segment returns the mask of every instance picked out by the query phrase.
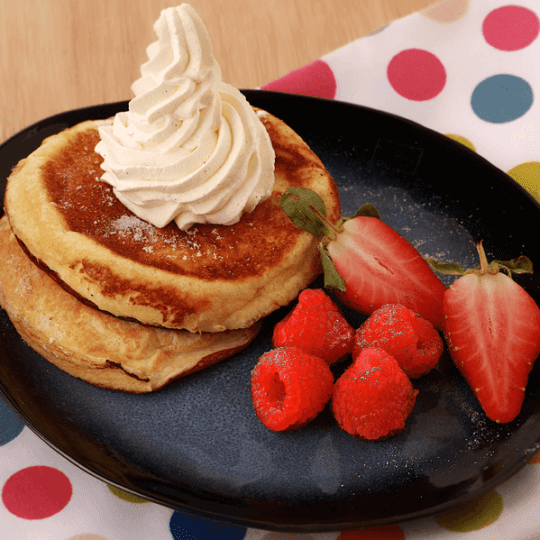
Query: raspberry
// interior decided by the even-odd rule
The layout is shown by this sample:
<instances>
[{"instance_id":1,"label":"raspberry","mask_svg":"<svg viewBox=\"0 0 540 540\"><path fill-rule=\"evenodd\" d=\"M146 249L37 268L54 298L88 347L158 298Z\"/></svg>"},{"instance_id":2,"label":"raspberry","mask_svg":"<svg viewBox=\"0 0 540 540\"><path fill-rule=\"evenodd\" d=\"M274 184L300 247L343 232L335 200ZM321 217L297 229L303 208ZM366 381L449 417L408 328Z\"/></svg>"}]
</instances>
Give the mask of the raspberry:
<instances>
[{"instance_id":1,"label":"raspberry","mask_svg":"<svg viewBox=\"0 0 540 540\"><path fill-rule=\"evenodd\" d=\"M421 317L413 311L399 304L388 304L375 311L360 327L356 333L353 349L353 359L367 348L375 347L385 350L396 359L401 367L410 378L417 378L429 372L437 363L443 351L444 346L442 338L430 322Z\"/></svg>"},{"instance_id":2,"label":"raspberry","mask_svg":"<svg viewBox=\"0 0 540 540\"><path fill-rule=\"evenodd\" d=\"M354 330L348 323L332 300L321 289L306 289L299 294L297 306L280 322L274 327L273 342L274 347L294 346L307 353L321 358L331 365L341 359L351 351L354 339Z\"/></svg>"},{"instance_id":3,"label":"raspberry","mask_svg":"<svg viewBox=\"0 0 540 540\"><path fill-rule=\"evenodd\" d=\"M335 383L332 399L332 411L340 427L350 434L360 439L371 440L384 439L399 432L404 428L406 419L413 409L418 391L414 389L410 380L392 356L380 349L365 349Z\"/></svg>"},{"instance_id":4,"label":"raspberry","mask_svg":"<svg viewBox=\"0 0 540 540\"><path fill-rule=\"evenodd\" d=\"M299 429L315 418L329 400L332 394L334 378L328 365L322 359L305 353L294 347L272 349L261 357L251 373L251 391L255 412L263 424L270 429L276 431Z\"/></svg>"}]
</instances>

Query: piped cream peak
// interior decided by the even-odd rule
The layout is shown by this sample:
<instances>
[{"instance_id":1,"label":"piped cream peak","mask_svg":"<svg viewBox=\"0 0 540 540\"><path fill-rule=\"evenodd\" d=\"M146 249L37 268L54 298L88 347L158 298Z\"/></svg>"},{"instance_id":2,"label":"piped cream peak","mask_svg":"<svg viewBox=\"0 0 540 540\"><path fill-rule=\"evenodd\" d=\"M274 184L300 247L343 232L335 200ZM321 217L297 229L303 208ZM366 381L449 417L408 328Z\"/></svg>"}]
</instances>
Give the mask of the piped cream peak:
<instances>
[{"instance_id":1,"label":"piped cream peak","mask_svg":"<svg viewBox=\"0 0 540 540\"><path fill-rule=\"evenodd\" d=\"M153 27L158 39L147 48L148 61L141 66L141 77L133 83L132 90L135 96L130 102L128 111L116 114L113 123L99 128L101 139L95 149L104 159L102 180L110 184L119 200L141 219L161 228L174 220L178 227L185 230L195 223L208 223L226 225L237 223L244 212L250 212L261 202L270 196L274 180L274 152L268 135L261 121L240 91L222 81L221 70L213 55L209 35L201 19L188 3L163 10Z\"/></svg>"}]
</instances>

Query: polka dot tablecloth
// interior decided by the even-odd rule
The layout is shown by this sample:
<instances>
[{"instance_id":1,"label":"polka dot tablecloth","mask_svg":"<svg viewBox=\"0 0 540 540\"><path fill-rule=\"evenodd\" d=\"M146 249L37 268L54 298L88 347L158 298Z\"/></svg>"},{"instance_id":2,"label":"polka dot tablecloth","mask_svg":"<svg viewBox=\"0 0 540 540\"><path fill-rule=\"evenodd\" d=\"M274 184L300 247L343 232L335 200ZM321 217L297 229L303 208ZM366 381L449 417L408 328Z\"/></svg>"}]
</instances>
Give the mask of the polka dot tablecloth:
<instances>
[{"instance_id":1,"label":"polka dot tablecloth","mask_svg":"<svg viewBox=\"0 0 540 540\"><path fill-rule=\"evenodd\" d=\"M444 0L422 12L411 15L333 52L302 68L266 85L265 89L316 96L356 103L403 116L462 142L509 174L540 200L540 101L536 99L540 86L540 0L517 0L512 3L499 0ZM27 428L0 397L0 540L178 540L182 539L311 540L374 540L479 539L540 540L540 457L536 457L514 477L465 506L439 516L384 527L316 534L283 534L212 522L189 516L145 501L114 488L86 474L51 449Z\"/></svg>"},{"instance_id":2,"label":"polka dot tablecloth","mask_svg":"<svg viewBox=\"0 0 540 540\"><path fill-rule=\"evenodd\" d=\"M540 199L540 103L534 97L540 86L540 3L536 0L522 1L511 3L495 0L447 0L438 3L424 11L399 20L367 37L358 40L300 69L264 86L265 89L317 96L360 104L402 116L456 139L470 147L521 183Z\"/></svg>"}]
</instances>

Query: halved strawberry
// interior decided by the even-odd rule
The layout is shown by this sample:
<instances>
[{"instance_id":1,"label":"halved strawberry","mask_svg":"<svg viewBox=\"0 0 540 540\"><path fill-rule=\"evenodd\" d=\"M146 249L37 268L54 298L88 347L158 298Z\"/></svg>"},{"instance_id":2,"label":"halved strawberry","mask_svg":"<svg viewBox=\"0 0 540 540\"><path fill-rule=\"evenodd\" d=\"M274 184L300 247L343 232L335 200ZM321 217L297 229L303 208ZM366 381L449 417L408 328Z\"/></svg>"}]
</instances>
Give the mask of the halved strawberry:
<instances>
[{"instance_id":1,"label":"halved strawberry","mask_svg":"<svg viewBox=\"0 0 540 540\"><path fill-rule=\"evenodd\" d=\"M442 329L443 322L442 301L446 287L414 247L393 229L381 221L375 208L371 205L365 205L351 218L342 219L335 225L326 221L324 204L317 194L304 188L294 187L284 192L281 202L284 211L296 225L322 238L320 249L325 276L325 287L331 288L344 303L356 311L367 315L386 304L401 304L417 313L429 321L438 329Z\"/></svg>"},{"instance_id":2,"label":"halved strawberry","mask_svg":"<svg viewBox=\"0 0 540 540\"><path fill-rule=\"evenodd\" d=\"M509 276L513 273L532 273L532 263L525 257L510 261L494 261L489 265L484 250L480 242L477 246L481 263L476 269L464 271L459 265L443 264L428 259L434 268L443 273L461 275L444 294L443 307L445 321L443 330L452 359L469 384L488 417L495 421L503 423L512 421L519 414L524 398L527 381L534 362L540 353L540 310L531 296Z\"/></svg>"},{"instance_id":3,"label":"halved strawberry","mask_svg":"<svg viewBox=\"0 0 540 540\"><path fill-rule=\"evenodd\" d=\"M342 229L333 241L328 242L326 248L338 272L347 285L345 291L337 291L336 295L346 304L360 313L369 314L386 304L401 304L427 319L437 328L442 328L443 321L442 308L442 300L446 287L434 273L426 262L409 242L390 227L377 218L368 216L358 216L343 223Z\"/></svg>"}]
</instances>

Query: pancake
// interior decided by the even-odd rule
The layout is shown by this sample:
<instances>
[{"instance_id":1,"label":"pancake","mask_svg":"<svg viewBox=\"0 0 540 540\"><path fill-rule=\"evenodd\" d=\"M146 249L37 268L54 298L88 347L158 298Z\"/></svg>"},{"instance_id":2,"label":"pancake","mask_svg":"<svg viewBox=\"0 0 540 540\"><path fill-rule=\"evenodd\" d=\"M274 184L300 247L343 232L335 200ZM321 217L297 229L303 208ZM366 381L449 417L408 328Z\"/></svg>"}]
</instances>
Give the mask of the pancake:
<instances>
[{"instance_id":1,"label":"pancake","mask_svg":"<svg viewBox=\"0 0 540 540\"><path fill-rule=\"evenodd\" d=\"M0 304L7 312L15 327L25 341L42 356L64 371L97 386L134 393L143 393L157 390L173 380L210 366L229 357L247 346L258 333L260 322L249 328L218 333L193 334L186 331L146 327L136 323L124 321L85 305L67 292L28 259L12 233L5 216L0 221L0 257L3 263L0 267Z\"/></svg>"},{"instance_id":2,"label":"pancake","mask_svg":"<svg viewBox=\"0 0 540 540\"><path fill-rule=\"evenodd\" d=\"M276 155L274 191L269 199L258 205L253 212L244 214L237 225L196 225L184 232L172 223L161 229L139 219L117 200L108 184L100 180L102 158L93 150L99 141L98 122L88 121L46 139L42 146L15 167L8 181L5 199L5 208L13 232L29 256L46 272L78 299L115 316L153 326L188 330L192 332L217 332L248 327L277 308L286 305L321 272L316 238L294 226L282 211L279 203L282 192L291 186L302 186L318 192L325 202L329 219L336 222L340 215L340 204L336 185L320 160L300 137L282 121L262 110L259 115L270 136Z\"/></svg>"}]
</instances>

